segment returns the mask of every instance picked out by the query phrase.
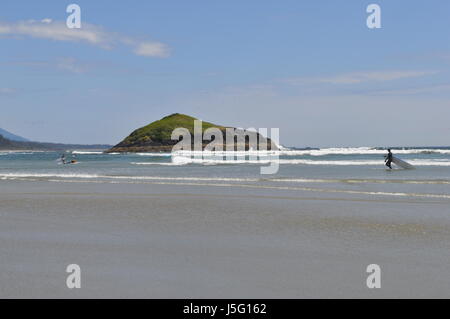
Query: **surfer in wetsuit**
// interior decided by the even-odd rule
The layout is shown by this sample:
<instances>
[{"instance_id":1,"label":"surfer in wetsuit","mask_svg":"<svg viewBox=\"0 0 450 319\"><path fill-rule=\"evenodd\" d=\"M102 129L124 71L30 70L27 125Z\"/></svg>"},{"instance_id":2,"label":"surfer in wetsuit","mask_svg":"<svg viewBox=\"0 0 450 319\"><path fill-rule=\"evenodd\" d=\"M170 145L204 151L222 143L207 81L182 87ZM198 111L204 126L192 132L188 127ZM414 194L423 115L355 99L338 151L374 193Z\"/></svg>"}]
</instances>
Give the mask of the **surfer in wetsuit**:
<instances>
[{"instance_id":1,"label":"surfer in wetsuit","mask_svg":"<svg viewBox=\"0 0 450 319\"><path fill-rule=\"evenodd\" d=\"M63 164L66 164L66 159L65 154L62 154L61 158L60 159Z\"/></svg>"},{"instance_id":2,"label":"surfer in wetsuit","mask_svg":"<svg viewBox=\"0 0 450 319\"><path fill-rule=\"evenodd\" d=\"M390 168L391 170L392 168L391 164L393 159L393 155L390 149L388 149L388 154L384 157L386 158L385 161L386 166Z\"/></svg>"}]
</instances>

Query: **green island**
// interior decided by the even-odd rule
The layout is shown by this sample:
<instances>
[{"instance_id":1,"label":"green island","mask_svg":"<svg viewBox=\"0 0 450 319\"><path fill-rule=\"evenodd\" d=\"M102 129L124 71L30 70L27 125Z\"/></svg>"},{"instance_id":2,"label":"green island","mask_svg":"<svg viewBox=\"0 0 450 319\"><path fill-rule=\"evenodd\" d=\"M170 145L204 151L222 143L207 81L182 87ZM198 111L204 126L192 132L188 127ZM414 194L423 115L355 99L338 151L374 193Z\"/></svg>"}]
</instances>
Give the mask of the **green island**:
<instances>
[{"instance_id":1,"label":"green island","mask_svg":"<svg viewBox=\"0 0 450 319\"><path fill-rule=\"evenodd\" d=\"M126 152L170 152L172 148L180 141L171 139L172 132L177 128L184 128L188 130L193 137L194 131L194 122L196 118L188 115L177 113L175 113L153 122L148 125L133 131L131 134L118 144L107 151L110 153L117 152L121 153ZM224 141L226 141L226 137L225 132L228 127L203 121L202 124L202 133L209 128L217 128L222 132ZM266 139L258 133L255 133L246 131L247 134L256 134L259 143ZM267 139L268 149L273 149L274 145ZM204 147L212 141L206 140L202 143ZM248 149L248 143L246 143L246 149Z\"/></svg>"}]
</instances>

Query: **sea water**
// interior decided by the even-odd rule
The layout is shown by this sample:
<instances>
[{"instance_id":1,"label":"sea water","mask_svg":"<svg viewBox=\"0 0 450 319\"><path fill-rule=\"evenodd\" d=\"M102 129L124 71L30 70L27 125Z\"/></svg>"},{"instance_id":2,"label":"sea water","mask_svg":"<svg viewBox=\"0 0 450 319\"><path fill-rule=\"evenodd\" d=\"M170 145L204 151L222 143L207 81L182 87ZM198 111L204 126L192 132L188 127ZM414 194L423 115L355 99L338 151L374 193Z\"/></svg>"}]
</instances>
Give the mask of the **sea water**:
<instances>
[{"instance_id":1,"label":"sea water","mask_svg":"<svg viewBox=\"0 0 450 319\"><path fill-rule=\"evenodd\" d=\"M101 151L73 151L66 153L67 160L76 159L79 163L64 165L59 161L61 153L56 152L0 151L0 181L20 180L58 182L125 183L142 184L151 183L196 186L236 187L296 190L320 194L343 194L367 196L430 198L450 200L450 147L428 148L401 148L393 149L393 154L415 166L415 170L405 170L394 166L394 170L389 170L384 164L384 156L387 150L369 147L358 148L333 148L298 150L287 149L277 152L264 153L252 152L238 154L230 161L230 154L221 153L197 154L144 153L108 154ZM269 165L271 161L279 162L279 171L272 175L260 175L260 167Z\"/></svg>"}]
</instances>

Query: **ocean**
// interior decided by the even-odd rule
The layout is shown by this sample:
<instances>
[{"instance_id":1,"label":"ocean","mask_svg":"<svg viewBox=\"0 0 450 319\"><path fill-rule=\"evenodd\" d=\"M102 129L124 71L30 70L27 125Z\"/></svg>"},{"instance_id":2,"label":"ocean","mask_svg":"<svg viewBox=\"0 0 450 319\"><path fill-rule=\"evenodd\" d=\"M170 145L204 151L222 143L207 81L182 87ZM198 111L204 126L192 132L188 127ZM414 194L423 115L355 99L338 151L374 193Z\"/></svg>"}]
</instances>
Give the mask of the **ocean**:
<instances>
[{"instance_id":1,"label":"ocean","mask_svg":"<svg viewBox=\"0 0 450 319\"><path fill-rule=\"evenodd\" d=\"M209 154L199 158L185 154L148 153L106 154L100 151L73 151L65 154L68 159L75 159L79 162L74 165L62 165L59 160L61 154L56 152L0 152L0 180L12 180L62 182L155 184L196 185L219 187L234 187L301 190L319 194L335 193L372 196L429 198L450 199L450 147L428 148L402 148L392 149L395 155L415 166L414 170L405 170L394 166L393 171L384 166L385 149L366 147L359 148L332 148L297 150L288 149L278 152L261 153L255 152L237 154L233 161L225 158L226 153ZM261 175L260 168L269 165L271 161L278 161L279 167L277 174Z\"/></svg>"}]
</instances>

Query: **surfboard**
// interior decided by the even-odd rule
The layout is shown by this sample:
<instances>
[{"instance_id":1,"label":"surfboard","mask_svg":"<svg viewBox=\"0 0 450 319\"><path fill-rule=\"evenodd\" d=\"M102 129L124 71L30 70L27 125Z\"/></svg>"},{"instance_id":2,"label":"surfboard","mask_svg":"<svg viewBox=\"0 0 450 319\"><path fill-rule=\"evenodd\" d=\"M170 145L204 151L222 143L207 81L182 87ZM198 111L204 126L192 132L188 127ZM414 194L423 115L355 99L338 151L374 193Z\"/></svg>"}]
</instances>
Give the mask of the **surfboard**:
<instances>
[{"instance_id":1,"label":"surfboard","mask_svg":"<svg viewBox=\"0 0 450 319\"><path fill-rule=\"evenodd\" d=\"M392 162L398 166L404 169L412 169L416 168L412 165L394 156L392 158Z\"/></svg>"}]
</instances>

